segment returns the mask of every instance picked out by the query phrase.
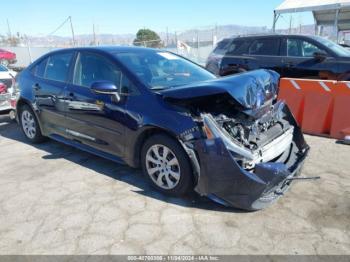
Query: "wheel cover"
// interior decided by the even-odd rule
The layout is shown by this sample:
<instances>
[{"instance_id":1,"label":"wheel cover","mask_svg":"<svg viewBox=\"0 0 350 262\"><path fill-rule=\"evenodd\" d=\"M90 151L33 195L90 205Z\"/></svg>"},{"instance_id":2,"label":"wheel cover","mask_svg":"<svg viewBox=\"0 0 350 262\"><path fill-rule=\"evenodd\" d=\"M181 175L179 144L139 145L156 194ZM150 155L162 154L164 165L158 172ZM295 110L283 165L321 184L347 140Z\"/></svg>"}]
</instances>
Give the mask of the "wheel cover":
<instances>
[{"instance_id":1,"label":"wheel cover","mask_svg":"<svg viewBox=\"0 0 350 262\"><path fill-rule=\"evenodd\" d=\"M25 134L28 138L32 139L35 137L36 133L36 125L34 117L32 113L26 110L24 110L21 115L21 122L23 130Z\"/></svg>"},{"instance_id":2,"label":"wheel cover","mask_svg":"<svg viewBox=\"0 0 350 262\"><path fill-rule=\"evenodd\" d=\"M146 169L148 174L154 183L161 188L168 190L172 189L176 187L180 180L181 173L179 161L173 151L164 145L156 144L149 148L146 154Z\"/></svg>"}]
</instances>

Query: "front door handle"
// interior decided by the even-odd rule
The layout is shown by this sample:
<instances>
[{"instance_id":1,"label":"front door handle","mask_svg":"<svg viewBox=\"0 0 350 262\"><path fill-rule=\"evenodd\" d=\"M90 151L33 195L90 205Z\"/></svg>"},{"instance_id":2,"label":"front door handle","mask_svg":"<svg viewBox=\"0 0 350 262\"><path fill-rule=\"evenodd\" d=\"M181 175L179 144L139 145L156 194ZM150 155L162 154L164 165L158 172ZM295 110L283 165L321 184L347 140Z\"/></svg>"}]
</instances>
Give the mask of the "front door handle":
<instances>
[{"instance_id":1,"label":"front door handle","mask_svg":"<svg viewBox=\"0 0 350 262\"><path fill-rule=\"evenodd\" d=\"M69 100L75 100L76 98L75 94L72 92L71 92L68 94Z\"/></svg>"}]
</instances>

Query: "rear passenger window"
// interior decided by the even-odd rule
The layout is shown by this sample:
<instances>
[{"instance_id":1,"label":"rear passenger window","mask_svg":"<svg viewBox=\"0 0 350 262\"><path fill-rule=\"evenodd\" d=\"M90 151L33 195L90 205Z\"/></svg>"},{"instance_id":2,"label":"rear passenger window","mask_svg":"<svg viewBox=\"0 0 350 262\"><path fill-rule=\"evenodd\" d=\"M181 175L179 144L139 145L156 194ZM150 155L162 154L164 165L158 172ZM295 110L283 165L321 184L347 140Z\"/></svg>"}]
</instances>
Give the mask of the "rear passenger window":
<instances>
[{"instance_id":1,"label":"rear passenger window","mask_svg":"<svg viewBox=\"0 0 350 262\"><path fill-rule=\"evenodd\" d=\"M250 43L248 40L237 40L233 42L228 49L228 50L227 54L232 55L240 55L248 53L248 50Z\"/></svg>"},{"instance_id":2,"label":"rear passenger window","mask_svg":"<svg viewBox=\"0 0 350 262\"><path fill-rule=\"evenodd\" d=\"M51 80L62 82L65 82L67 79L69 71L69 67L73 54L71 53L61 53L50 56L48 59L44 76L44 78Z\"/></svg>"},{"instance_id":3,"label":"rear passenger window","mask_svg":"<svg viewBox=\"0 0 350 262\"><path fill-rule=\"evenodd\" d=\"M265 38L267 39L260 39L255 41L249 49L249 54L252 55L278 55L279 51L279 39L273 38L269 39Z\"/></svg>"}]
</instances>

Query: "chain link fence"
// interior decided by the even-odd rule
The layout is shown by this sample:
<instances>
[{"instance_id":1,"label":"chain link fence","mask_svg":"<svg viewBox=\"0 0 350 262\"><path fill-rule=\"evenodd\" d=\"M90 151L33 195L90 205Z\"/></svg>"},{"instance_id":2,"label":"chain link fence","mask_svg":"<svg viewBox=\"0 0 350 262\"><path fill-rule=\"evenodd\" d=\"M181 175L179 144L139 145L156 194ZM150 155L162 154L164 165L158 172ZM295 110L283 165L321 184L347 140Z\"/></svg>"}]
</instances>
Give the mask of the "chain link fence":
<instances>
[{"instance_id":1,"label":"chain link fence","mask_svg":"<svg viewBox=\"0 0 350 262\"><path fill-rule=\"evenodd\" d=\"M205 29L200 29L171 33L159 33L161 40L159 44L159 48L181 55L199 64L204 65L208 56L215 46L218 38L215 28ZM56 49L69 47L73 47L73 43L69 44L70 39L66 40L61 46L53 41L51 36L44 39L42 43L38 43L31 45L29 40L20 46L15 47L7 46L0 46L0 48L15 53L17 58L17 63L11 66L17 68L23 68L27 66L38 58L47 53ZM97 42L99 46L110 45L133 46L134 38L114 40L106 39L96 41L92 35L91 39L80 41L76 38L76 46L92 46ZM154 43L152 41L144 41L137 43L138 45L147 47ZM159 40L155 40L155 41L159 42Z\"/></svg>"}]
</instances>

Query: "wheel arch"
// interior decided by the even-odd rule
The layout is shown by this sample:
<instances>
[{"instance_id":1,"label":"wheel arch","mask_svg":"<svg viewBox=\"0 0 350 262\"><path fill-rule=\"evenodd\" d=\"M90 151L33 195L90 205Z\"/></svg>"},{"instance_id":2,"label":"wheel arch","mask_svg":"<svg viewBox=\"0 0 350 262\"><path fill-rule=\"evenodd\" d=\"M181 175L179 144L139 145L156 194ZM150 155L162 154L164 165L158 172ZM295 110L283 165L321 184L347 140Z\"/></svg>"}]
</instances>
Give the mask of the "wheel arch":
<instances>
[{"instance_id":1,"label":"wheel arch","mask_svg":"<svg viewBox=\"0 0 350 262\"><path fill-rule=\"evenodd\" d=\"M40 123L39 118L37 112L33 106L31 102L26 99L22 97L17 101L16 106L16 118L18 123L20 124L20 116L19 116L21 108L22 107L25 105L29 106L33 112L36 118L39 125L39 127L42 134L43 132L43 130L41 122Z\"/></svg>"},{"instance_id":2,"label":"wheel arch","mask_svg":"<svg viewBox=\"0 0 350 262\"><path fill-rule=\"evenodd\" d=\"M148 126L138 135L133 145L130 154L129 152L130 157L128 158L132 161L128 161L131 166L136 168L140 167L141 161L141 151L144 144L149 138L155 135L159 134L163 134L168 136L178 141L177 135L168 130L155 126Z\"/></svg>"}]
</instances>

